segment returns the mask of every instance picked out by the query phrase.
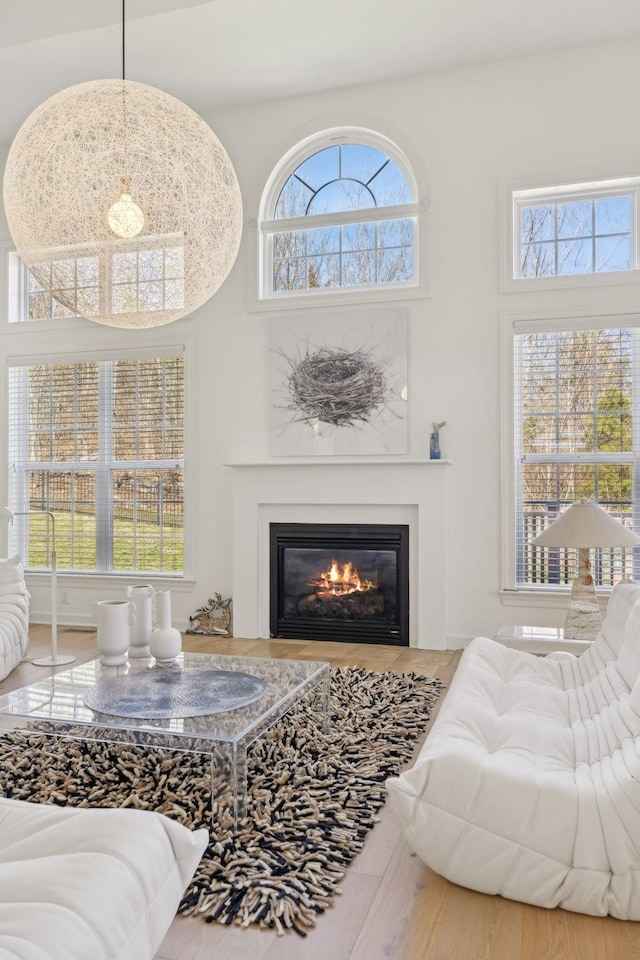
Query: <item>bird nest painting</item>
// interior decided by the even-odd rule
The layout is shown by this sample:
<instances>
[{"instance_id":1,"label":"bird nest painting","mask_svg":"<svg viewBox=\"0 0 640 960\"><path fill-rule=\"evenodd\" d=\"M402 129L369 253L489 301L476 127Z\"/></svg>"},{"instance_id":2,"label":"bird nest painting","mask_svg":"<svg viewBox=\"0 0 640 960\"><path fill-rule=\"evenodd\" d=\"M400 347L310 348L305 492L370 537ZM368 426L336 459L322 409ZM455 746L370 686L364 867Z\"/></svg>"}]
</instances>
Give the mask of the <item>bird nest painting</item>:
<instances>
[{"instance_id":1,"label":"bird nest painting","mask_svg":"<svg viewBox=\"0 0 640 960\"><path fill-rule=\"evenodd\" d=\"M403 310L369 312L366 318L356 319L352 316L308 317L273 321L270 328L271 379L271 451L273 455L360 455L399 454L407 452L407 321Z\"/></svg>"}]
</instances>

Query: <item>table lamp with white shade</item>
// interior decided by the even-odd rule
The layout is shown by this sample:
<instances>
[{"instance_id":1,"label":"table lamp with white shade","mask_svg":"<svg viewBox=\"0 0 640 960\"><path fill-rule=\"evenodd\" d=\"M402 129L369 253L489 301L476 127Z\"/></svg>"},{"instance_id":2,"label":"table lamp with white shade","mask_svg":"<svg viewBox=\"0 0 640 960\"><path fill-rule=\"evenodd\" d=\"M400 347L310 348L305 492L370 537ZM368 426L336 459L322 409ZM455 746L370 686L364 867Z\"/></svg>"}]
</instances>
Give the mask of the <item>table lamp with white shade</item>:
<instances>
[{"instance_id":1,"label":"table lamp with white shade","mask_svg":"<svg viewBox=\"0 0 640 960\"><path fill-rule=\"evenodd\" d=\"M600 609L590 569L590 548L628 547L640 545L640 538L593 501L580 501L573 504L564 512L542 533L530 543L534 546L547 547L574 548L578 550L578 571L573 583L565 627L565 638L590 640L598 636L602 623Z\"/></svg>"},{"instance_id":2,"label":"table lamp with white shade","mask_svg":"<svg viewBox=\"0 0 640 960\"><path fill-rule=\"evenodd\" d=\"M52 535L51 564L51 655L30 661L36 666L57 666L74 662L76 658L70 655L62 655L58 653L57 646L57 566L55 536L55 516L49 511L34 511L14 512L10 507L2 506L0 510L0 518L12 523L16 516L46 515L50 518Z\"/></svg>"}]
</instances>

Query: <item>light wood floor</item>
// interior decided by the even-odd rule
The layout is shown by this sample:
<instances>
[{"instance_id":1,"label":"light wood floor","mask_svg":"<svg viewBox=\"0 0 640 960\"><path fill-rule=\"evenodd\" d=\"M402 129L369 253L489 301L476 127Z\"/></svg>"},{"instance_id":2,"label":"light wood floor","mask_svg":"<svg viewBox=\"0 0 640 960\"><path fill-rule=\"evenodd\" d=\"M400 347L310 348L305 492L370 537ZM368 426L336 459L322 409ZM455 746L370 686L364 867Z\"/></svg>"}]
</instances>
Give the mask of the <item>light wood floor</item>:
<instances>
[{"instance_id":1,"label":"light wood floor","mask_svg":"<svg viewBox=\"0 0 640 960\"><path fill-rule=\"evenodd\" d=\"M574 914L560 910L548 911L459 888L433 873L407 848L391 812L386 806L363 851L349 869L334 907L318 919L317 928L304 941L296 935L281 937L266 931L226 927L183 918L175 920L155 960L373 960L640 960L640 924ZM221 639L184 636L185 650L328 660L335 665L353 664L373 669L411 670L437 676L448 684L459 658L456 653L413 650L382 646L320 642ZM60 630L59 651L72 653L81 661L95 657L95 632L70 628ZM23 662L0 686L0 694L42 677L45 670ZM29 657L47 653L47 627L32 627Z\"/></svg>"}]
</instances>

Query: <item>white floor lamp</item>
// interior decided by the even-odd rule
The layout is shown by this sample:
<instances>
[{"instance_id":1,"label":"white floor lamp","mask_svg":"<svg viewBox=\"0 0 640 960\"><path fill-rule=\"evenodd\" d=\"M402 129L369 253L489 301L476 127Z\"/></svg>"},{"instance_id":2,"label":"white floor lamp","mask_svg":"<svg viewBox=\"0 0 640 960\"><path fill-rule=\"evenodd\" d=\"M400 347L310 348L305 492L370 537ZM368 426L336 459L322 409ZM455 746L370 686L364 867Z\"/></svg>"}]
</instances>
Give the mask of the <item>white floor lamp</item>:
<instances>
[{"instance_id":1,"label":"white floor lamp","mask_svg":"<svg viewBox=\"0 0 640 960\"><path fill-rule=\"evenodd\" d=\"M36 666L56 666L68 664L75 662L76 658L69 655L59 655L57 648L57 569L55 527L55 517L51 511L35 511L15 512L6 506L0 508L0 518L12 523L15 516L30 516L35 514L46 515L50 518L52 533L51 568L51 655L30 661Z\"/></svg>"}]
</instances>

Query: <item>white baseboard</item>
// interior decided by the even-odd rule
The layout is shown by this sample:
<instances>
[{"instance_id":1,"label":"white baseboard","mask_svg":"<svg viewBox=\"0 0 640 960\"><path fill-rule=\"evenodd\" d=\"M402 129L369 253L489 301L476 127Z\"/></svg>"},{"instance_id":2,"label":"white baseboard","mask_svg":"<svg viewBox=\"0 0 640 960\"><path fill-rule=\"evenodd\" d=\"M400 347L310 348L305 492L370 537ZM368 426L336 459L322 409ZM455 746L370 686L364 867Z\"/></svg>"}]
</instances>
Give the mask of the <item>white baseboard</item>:
<instances>
[{"instance_id":1,"label":"white baseboard","mask_svg":"<svg viewBox=\"0 0 640 960\"><path fill-rule=\"evenodd\" d=\"M447 650L456 650L463 649L473 640L475 635L456 635L448 634L447 639Z\"/></svg>"}]
</instances>

